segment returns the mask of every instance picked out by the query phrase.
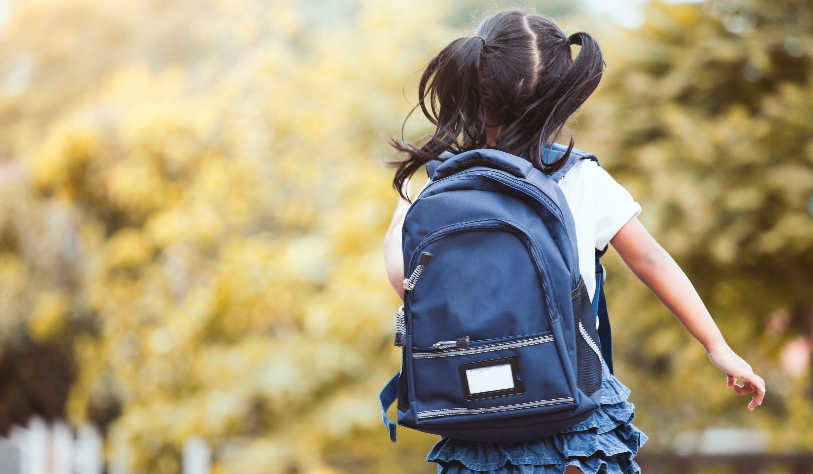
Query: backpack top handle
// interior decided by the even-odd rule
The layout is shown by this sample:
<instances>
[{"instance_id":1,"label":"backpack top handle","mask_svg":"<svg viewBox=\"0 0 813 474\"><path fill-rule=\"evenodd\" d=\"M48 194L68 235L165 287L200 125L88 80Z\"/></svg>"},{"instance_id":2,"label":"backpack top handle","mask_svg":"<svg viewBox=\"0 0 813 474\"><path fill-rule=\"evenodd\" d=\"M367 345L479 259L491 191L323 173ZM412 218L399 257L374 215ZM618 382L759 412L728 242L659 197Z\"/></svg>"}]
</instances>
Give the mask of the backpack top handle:
<instances>
[{"instance_id":1,"label":"backpack top handle","mask_svg":"<svg viewBox=\"0 0 813 474\"><path fill-rule=\"evenodd\" d=\"M521 179L525 179L532 173L533 167L530 162L524 159L508 153L492 149L477 149L461 153L448 158L437 166L432 177L433 181L441 179L452 175L470 167L481 166L500 170Z\"/></svg>"},{"instance_id":2,"label":"backpack top handle","mask_svg":"<svg viewBox=\"0 0 813 474\"><path fill-rule=\"evenodd\" d=\"M454 155L448 152L441 155L444 160L434 160L427 163L427 174L434 181L450 176L470 167L481 166L501 170L518 178L523 179L528 179L535 169L531 163L523 158L502 151L491 149L477 149ZM581 159L585 158L597 161L593 155L589 155L575 148L571 152L567 163L559 170L550 177L557 182ZM550 148L554 158L549 157L550 161L554 161L567 151L567 147L559 144L554 144Z\"/></svg>"}]
</instances>

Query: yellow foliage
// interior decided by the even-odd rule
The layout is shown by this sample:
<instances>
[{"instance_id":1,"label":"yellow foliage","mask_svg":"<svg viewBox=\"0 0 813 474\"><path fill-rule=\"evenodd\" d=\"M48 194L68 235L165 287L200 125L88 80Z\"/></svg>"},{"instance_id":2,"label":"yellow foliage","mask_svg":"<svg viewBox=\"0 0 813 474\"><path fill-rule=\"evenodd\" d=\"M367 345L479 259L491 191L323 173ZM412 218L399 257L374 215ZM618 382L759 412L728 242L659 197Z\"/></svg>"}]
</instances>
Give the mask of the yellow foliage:
<instances>
[{"instance_id":1,"label":"yellow foliage","mask_svg":"<svg viewBox=\"0 0 813 474\"><path fill-rule=\"evenodd\" d=\"M60 292L55 291L51 291L40 294L35 305L32 313L28 318L28 327L29 333L34 340L38 342L45 342L50 338L58 334L64 329L65 323L64 319L70 307L70 304L65 295Z\"/></svg>"},{"instance_id":2,"label":"yellow foliage","mask_svg":"<svg viewBox=\"0 0 813 474\"><path fill-rule=\"evenodd\" d=\"M112 236L106 244L104 261L108 269L125 268L135 267L140 264L145 263L152 255L152 248L151 244L144 236L142 232L136 229L123 229Z\"/></svg>"},{"instance_id":3,"label":"yellow foliage","mask_svg":"<svg viewBox=\"0 0 813 474\"><path fill-rule=\"evenodd\" d=\"M133 157L115 164L110 171L108 189L111 203L121 208L134 211L140 214L146 213L158 208L167 201L166 187L161 173L156 164L142 158Z\"/></svg>"},{"instance_id":4,"label":"yellow foliage","mask_svg":"<svg viewBox=\"0 0 813 474\"><path fill-rule=\"evenodd\" d=\"M398 368L398 352L391 345L397 299L386 279L380 246L395 203L390 171L380 164L395 154L384 142L385 133L398 133L415 94L417 70L455 35L442 21L452 2L361 0L352 3L239 0L147 2L128 10L101 0L21 1L0 39L0 55L10 56L15 37L41 61L42 76L55 78L56 86L35 81L15 99L0 95L1 111L30 111L0 131L0 153L9 153L29 175L21 189L0 186L0 281L1 338L10 338L20 327L36 340L67 338L80 369L67 405L70 419L82 423L112 405L121 411L109 424L110 453L131 452L126 462L133 473L178 473L180 447L189 436L201 435L215 448L215 474L338 473L324 449L368 437L356 450L366 456L425 447L428 438L415 435L391 448L376 406L376 392ZM635 34L649 39L628 52L617 44L608 48L611 69L584 116L595 147L585 144L644 205L643 222L679 258L701 255L699 267L732 265L750 255L809 248L813 225L805 209L812 187L813 143L800 142L801 160L786 162L744 183L730 179L742 170L762 169L780 117L791 131L809 128L810 84L785 84L761 103L761 115L745 104L733 103L712 112L685 103L699 96L703 105L722 96L716 64L752 61L760 68L769 60L757 42L722 34L696 5L654 6L646 26ZM689 362L670 373L701 394L700 374L714 376L677 323L664 327L665 309L654 309L630 282L627 292L608 293L621 340L645 340L619 351L618 369L640 393L660 394L665 380L644 376L672 359ZM725 284L701 279L718 308L734 305L743 294L760 294L760 285L735 272ZM760 228L752 214L780 197L797 207ZM426 122L416 118L405 125L406 138L413 140L428 131ZM705 403L722 411L728 400L722 390L710 392ZM662 390L664 406L679 406L680 391ZM810 404L793 396L787 405L809 414ZM731 330L743 342L756 323ZM633 278L618 271L618 287ZM703 48L685 48L690 39Z\"/></svg>"},{"instance_id":5,"label":"yellow foliage","mask_svg":"<svg viewBox=\"0 0 813 474\"><path fill-rule=\"evenodd\" d=\"M65 106L30 147L19 148L41 202L65 202L65 227L77 244L71 257L61 257L75 272L73 287L60 283L39 295L25 326L35 340L70 336L79 371L67 408L72 421L83 421L109 402L119 404L122 413L110 424L111 454L130 452L126 461L136 472L176 472L178 450L188 436L203 435L218 452L217 472L337 472L321 458L324 444L380 424L374 393L398 367L397 352L390 347L393 313L399 302L386 281L380 244L394 204L390 173L379 161L394 154L384 142L384 133L398 130L409 106L401 97L403 82L448 36L441 22L442 10L421 1L399 4L381 0L364 0L353 7L321 12L308 3L245 1L177 2L165 23L188 24L196 45L183 60L157 67L149 61L112 64L77 101ZM25 298L26 260L15 253L0 254L0 300ZM71 0L62 6L65 12L91 10L101 17L118 15L95 0ZM66 332L72 310L93 319L94 332ZM137 42L131 18L121 18L122 34ZM60 30L66 41L81 41L68 24ZM147 6L132 14L151 15ZM97 55L109 54L100 42ZM39 19L29 5L25 14Z\"/></svg>"},{"instance_id":6,"label":"yellow foliage","mask_svg":"<svg viewBox=\"0 0 813 474\"><path fill-rule=\"evenodd\" d=\"M58 127L44 142L34 159L31 173L34 184L43 189L52 190L68 199L73 198L86 183L82 182L87 167L98 154L100 149L100 137L97 131L89 127L76 126L72 124Z\"/></svg>"}]
</instances>

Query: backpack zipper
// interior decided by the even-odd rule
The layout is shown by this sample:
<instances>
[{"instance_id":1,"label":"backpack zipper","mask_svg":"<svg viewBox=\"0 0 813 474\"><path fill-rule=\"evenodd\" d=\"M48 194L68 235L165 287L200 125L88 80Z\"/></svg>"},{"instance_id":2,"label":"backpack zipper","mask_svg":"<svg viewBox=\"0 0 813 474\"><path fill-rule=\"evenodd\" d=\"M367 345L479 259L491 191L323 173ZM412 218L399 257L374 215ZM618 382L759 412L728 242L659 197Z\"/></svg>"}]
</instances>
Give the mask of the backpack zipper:
<instances>
[{"instance_id":1,"label":"backpack zipper","mask_svg":"<svg viewBox=\"0 0 813 474\"><path fill-rule=\"evenodd\" d=\"M469 346L470 340L469 336L465 336L453 341L440 341L432 345L436 349L446 349L454 347L465 348Z\"/></svg>"},{"instance_id":2,"label":"backpack zipper","mask_svg":"<svg viewBox=\"0 0 813 474\"><path fill-rule=\"evenodd\" d=\"M552 198L550 197L540 189L500 170L490 169L488 174L481 174L481 176L497 181L510 186L513 185L520 187L527 194L533 197L539 202L543 204L557 219L564 228L566 228L565 220L562 212L558 205L554 205ZM405 221L409 214L415 207L414 205L420 198L425 193L436 184L457 179L466 179L470 173L482 172L482 170L465 170L432 182L426 186L408 209L404 219ZM577 262L577 255L569 240L565 240L572 257ZM576 281L571 287L577 285Z\"/></svg>"},{"instance_id":3,"label":"backpack zipper","mask_svg":"<svg viewBox=\"0 0 813 474\"><path fill-rule=\"evenodd\" d=\"M400 347L405 344L406 336L406 329L404 315L404 307L402 304L397 311L396 316L396 331L394 345Z\"/></svg>"},{"instance_id":4,"label":"backpack zipper","mask_svg":"<svg viewBox=\"0 0 813 474\"><path fill-rule=\"evenodd\" d=\"M509 349L515 349L547 343L553 342L554 338L551 334L547 333L537 334L538 335L519 336L481 341L475 341L475 344L464 347L439 347L436 343L432 349L413 347L412 354L412 359L432 359L471 355L499 351ZM443 342L457 342L455 341L440 341Z\"/></svg>"},{"instance_id":5,"label":"backpack zipper","mask_svg":"<svg viewBox=\"0 0 813 474\"><path fill-rule=\"evenodd\" d=\"M428 264L431 260L433 256L430 252L422 252L420 259L417 266L412 273L411 276L403 281L403 286L405 290L413 290L423 270Z\"/></svg>"},{"instance_id":6,"label":"backpack zipper","mask_svg":"<svg viewBox=\"0 0 813 474\"><path fill-rule=\"evenodd\" d=\"M539 202L546 203L546 201L551 201L553 200L538 188L532 185L528 185L519 179L502 171L493 169L488 170L503 173L508 176L499 175L499 177L493 175L484 175L485 177L500 181L512 181L527 191L527 193L535 197L540 195L545 199L537 199ZM405 218L409 215L410 211L414 208L414 204L420 199L420 195L424 194L437 184L444 182L451 181L455 179L463 179L477 172L482 172L482 170L475 170L465 170L429 183L415 200L407 211ZM558 206L546 206L564 226L564 218Z\"/></svg>"}]
</instances>

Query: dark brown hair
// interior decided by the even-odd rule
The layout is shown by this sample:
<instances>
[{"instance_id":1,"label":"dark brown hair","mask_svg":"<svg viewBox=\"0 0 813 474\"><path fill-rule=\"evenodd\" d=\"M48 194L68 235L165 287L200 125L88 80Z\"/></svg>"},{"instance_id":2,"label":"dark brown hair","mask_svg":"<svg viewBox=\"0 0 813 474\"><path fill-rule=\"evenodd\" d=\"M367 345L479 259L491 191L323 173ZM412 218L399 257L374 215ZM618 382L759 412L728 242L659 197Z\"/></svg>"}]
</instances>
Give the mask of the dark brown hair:
<instances>
[{"instance_id":1,"label":"dark brown hair","mask_svg":"<svg viewBox=\"0 0 813 474\"><path fill-rule=\"evenodd\" d=\"M392 185L400 194L403 182L425 164L447 151L455 154L487 146L485 127L500 125L502 129L494 148L525 157L538 169L549 174L559 169L566 161L573 146L572 136L567 152L558 160L550 163L543 154L546 145L556 140L569 117L578 109L597 87L605 67L598 42L589 33L579 32L568 36L552 21L542 16L511 9L489 16L477 27L475 36L458 38L445 47L427 65L419 83L419 101L417 107L437 128L424 146L417 147L403 141L389 140L393 147L408 154L406 160L391 162L397 168ZM574 61L570 50L574 44L582 47Z\"/></svg>"}]
</instances>

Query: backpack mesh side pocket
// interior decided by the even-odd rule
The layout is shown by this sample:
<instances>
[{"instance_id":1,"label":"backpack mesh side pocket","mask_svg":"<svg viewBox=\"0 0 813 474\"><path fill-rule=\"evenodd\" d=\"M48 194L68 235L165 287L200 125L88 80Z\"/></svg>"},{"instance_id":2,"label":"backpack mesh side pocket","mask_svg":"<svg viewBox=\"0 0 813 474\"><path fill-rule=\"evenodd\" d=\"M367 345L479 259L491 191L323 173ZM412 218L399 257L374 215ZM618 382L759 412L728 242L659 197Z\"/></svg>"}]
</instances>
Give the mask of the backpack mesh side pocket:
<instances>
[{"instance_id":1,"label":"backpack mesh side pocket","mask_svg":"<svg viewBox=\"0 0 813 474\"><path fill-rule=\"evenodd\" d=\"M577 387L589 396L596 392L601 386L602 380L599 341L598 333L596 327L596 320L584 281L580 279L578 287L572 293L572 300L574 323L576 334L578 371L577 382Z\"/></svg>"}]
</instances>

